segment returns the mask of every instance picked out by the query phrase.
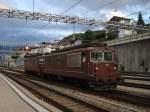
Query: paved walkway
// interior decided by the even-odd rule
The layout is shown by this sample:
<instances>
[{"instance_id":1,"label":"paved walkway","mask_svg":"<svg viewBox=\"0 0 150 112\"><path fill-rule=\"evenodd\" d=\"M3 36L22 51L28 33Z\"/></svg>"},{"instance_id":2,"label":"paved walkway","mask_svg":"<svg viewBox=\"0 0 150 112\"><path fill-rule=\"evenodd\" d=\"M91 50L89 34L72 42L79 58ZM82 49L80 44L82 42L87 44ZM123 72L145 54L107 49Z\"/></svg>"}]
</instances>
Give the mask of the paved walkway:
<instances>
[{"instance_id":1,"label":"paved walkway","mask_svg":"<svg viewBox=\"0 0 150 112\"><path fill-rule=\"evenodd\" d=\"M33 100L32 102L31 99L27 99L25 95L22 93L20 93L22 92L16 89L18 88L14 88L16 87L12 84L0 73L0 112L38 112L36 111L42 112L42 111L45 112L46 112L46 110L42 110L42 109L40 111L38 110L37 109L38 108L43 108L39 106L41 105L36 104ZM32 105L31 107L30 103L35 104L35 105ZM36 108L36 110L34 109L35 108ZM37 106L35 107L33 106ZM26 103L27 102L29 103Z\"/></svg>"}]
</instances>

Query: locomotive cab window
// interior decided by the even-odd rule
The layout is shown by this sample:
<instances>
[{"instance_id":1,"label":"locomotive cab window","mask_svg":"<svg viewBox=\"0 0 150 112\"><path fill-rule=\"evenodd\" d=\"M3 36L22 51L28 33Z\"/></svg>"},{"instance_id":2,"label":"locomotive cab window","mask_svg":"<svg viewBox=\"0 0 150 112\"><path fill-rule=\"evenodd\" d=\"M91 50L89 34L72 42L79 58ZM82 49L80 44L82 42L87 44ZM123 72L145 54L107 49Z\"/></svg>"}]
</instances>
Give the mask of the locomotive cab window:
<instances>
[{"instance_id":1,"label":"locomotive cab window","mask_svg":"<svg viewBox=\"0 0 150 112\"><path fill-rule=\"evenodd\" d=\"M112 61L112 52L104 52L104 61Z\"/></svg>"},{"instance_id":2,"label":"locomotive cab window","mask_svg":"<svg viewBox=\"0 0 150 112\"><path fill-rule=\"evenodd\" d=\"M105 52L99 51L92 51L90 55L91 61L92 62L106 62L104 61L109 62L111 62L113 58L112 59L112 55L113 57L112 52L103 51Z\"/></svg>"},{"instance_id":3,"label":"locomotive cab window","mask_svg":"<svg viewBox=\"0 0 150 112\"><path fill-rule=\"evenodd\" d=\"M98 52L94 51L96 52L91 52L91 61L102 61L102 52Z\"/></svg>"}]
</instances>

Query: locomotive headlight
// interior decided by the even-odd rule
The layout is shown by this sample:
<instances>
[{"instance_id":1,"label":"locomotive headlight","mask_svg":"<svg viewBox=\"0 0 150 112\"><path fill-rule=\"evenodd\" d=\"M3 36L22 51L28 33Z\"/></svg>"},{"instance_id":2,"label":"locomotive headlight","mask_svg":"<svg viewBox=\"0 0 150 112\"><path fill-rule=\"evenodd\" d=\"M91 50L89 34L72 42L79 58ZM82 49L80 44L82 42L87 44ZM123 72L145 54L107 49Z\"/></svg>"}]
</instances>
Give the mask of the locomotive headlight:
<instances>
[{"instance_id":1,"label":"locomotive headlight","mask_svg":"<svg viewBox=\"0 0 150 112\"><path fill-rule=\"evenodd\" d=\"M109 67L110 65L109 64L105 64L105 66Z\"/></svg>"},{"instance_id":2,"label":"locomotive headlight","mask_svg":"<svg viewBox=\"0 0 150 112\"><path fill-rule=\"evenodd\" d=\"M115 70L118 68L115 66L112 68Z\"/></svg>"},{"instance_id":3,"label":"locomotive headlight","mask_svg":"<svg viewBox=\"0 0 150 112\"><path fill-rule=\"evenodd\" d=\"M95 70L99 70L98 66L97 68L96 66Z\"/></svg>"}]
</instances>

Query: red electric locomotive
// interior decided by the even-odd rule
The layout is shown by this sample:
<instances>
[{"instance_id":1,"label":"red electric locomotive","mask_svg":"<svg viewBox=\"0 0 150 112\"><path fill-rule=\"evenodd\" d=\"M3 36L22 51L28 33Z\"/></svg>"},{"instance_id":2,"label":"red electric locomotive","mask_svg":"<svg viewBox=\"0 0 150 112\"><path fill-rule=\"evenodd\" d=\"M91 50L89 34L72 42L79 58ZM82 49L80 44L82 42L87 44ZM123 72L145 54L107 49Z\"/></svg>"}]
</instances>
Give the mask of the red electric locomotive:
<instances>
[{"instance_id":1,"label":"red electric locomotive","mask_svg":"<svg viewBox=\"0 0 150 112\"><path fill-rule=\"evenodd\" d=\"M96 89L109 90L115 89L119 81L120 77L117 71L117 67L115 59L115 53L114 49L103 44L91 43L93 44L87 44L73 47L56 52L48 54L42 55L30 55L25 56L25 71L27 72L31 72L40 73L40 75L46 75L49 77L56 77L60 79L71 80L75 80L82 84L83 84Z\"/></svg>"}]
</instances>

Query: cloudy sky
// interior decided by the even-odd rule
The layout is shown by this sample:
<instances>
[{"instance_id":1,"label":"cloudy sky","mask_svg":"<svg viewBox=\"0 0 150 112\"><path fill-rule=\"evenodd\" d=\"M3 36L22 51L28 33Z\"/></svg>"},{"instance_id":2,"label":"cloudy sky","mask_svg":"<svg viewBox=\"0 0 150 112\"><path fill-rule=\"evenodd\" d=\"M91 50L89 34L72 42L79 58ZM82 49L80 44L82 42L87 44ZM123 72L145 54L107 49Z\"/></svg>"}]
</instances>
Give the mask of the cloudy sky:
<instances>
[{"instance_id":1,"label":"cloudy sky","mask_svg":"<svg viewBox=\"0 0 150 112\"><path fill-rule=\"evenodd\" d=\"M91 19L104 20L108 20L112 17L115 16L119 16L131 18L137 20L138 12L141 11L143 15L143 17L146 23L150 23L150 0L35 0L35 11L50 13L56 14L60 14L72 16L77 16ZM37 21L29 21L13 19L3 18L0 17L0 41L15 42L23 42L21 43L32 42L53 41L57 39L59 39L67 35L69 35L73 33L73 25L67 24L52 23L48 24L47 22ZM33 7L33 1L31 0L0 0L0 8L9 9L14 9L32 11ZM75 25L75 32L85 32L90 27L83 25Z\"/></svg>"}]
</instances>

